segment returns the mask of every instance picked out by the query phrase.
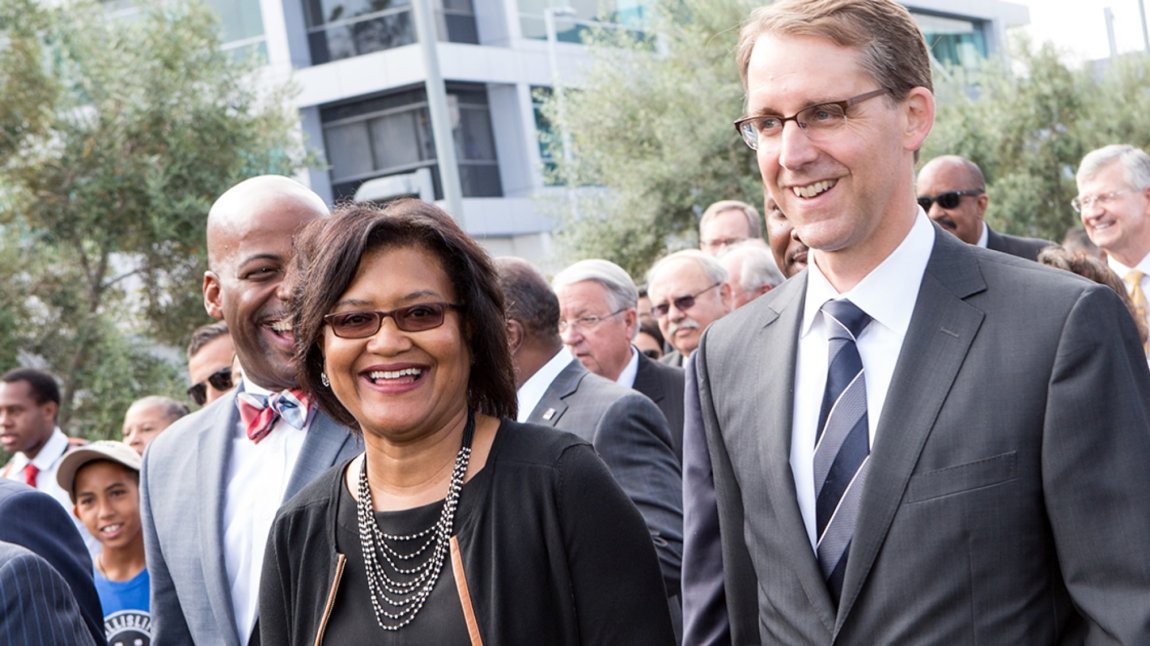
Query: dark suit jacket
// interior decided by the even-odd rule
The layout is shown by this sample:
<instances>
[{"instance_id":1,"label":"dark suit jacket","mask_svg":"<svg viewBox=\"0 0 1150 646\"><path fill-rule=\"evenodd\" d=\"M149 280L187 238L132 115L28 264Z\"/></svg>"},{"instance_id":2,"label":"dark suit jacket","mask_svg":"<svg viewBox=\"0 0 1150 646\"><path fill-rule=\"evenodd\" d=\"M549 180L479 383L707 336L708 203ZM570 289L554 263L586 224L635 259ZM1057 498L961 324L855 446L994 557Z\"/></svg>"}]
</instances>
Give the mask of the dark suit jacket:
<instances>
[{"instance_id":1,"label":"dark suit jacket","mask_svg":"<svg viewBox=\"0 0 1150 646\"><path fill-rule=\"evenodd\" d=\"M24 646L84 646L96 643L84 619L69 585L44 558L21 546L11 543L0 541L0 643Z\"/></svg>"},{"instance_id":2,"label":"dark suit jacket","mask_svg":"<svg viewBox=\"0 0 1150 646\"><path fill-rule=\"evenodd\" d=\"M965 245L936 227L935 242L878 425L838 608L831 601L801 517L789 462L796 346L807 279L803 274L710 326L697 355L700 403L713 467L724 549L742 550L753 563L753 571L726 571L743 592L757 590L759 635L763 643L1101 643L1150 644L1150 517L1145 502L1150 496L1150 374L1134 327L1122 304L1108 288L1022 260ZM732 617L732 628L747 625L746 618Z\"/></svg>"},{"instance_id":3,"label":"dark suit jacket","mask_svg":"<svg viewBox=\"0 0 1150 646\"><path fill-rule=\"evenodd\" d=\"M676 456L681 462L683 447L684 395L684 373L683 369L657 362L638 352L638 367L632 388L646 396L654 402L666 418Z\"/></svg>"},{"instance_id":4,"label":"dark suit jacket","mask_svg":"<svg viewBox=\"0 0 1150 646\"><path fill-rule=\"evenodd\" d=\"M106 643L103 625L103 612L93 581L92 560L72 520L59 502L49 495L17 482L0 478L0 540L27 548L48 562L66 582L95 643L102 644ZM4 641L0 632L0 643L25 643L21 641Z\"/></svg>"},{"instance_id":5,"label":"dark suit jacket","mask_svg":"<svg viewBox=\"0 0 1150 646\"><path fill-rule=\"evenodd\" d=\"M1056 246L1055 242L1039 239L1015 236L998 233L988 227L987 248L1034 261L1042 250L1051 246Z\"/></svg>"},{"instance_id":6,"label":"dark suit jacket","mask_svg":"<svg viewBox=\"0 0 1150 646\"><path fill-rule=\"evenodd\" d=\"M682 526L681 471L673 451L666 421L653 402L641 394L587 371L575 358L553 381L526 421L570 432L591 443L604 461L621 487L642 514L652 536L669 596L678 596L682 553Z\"/></svg>"},{"instance_id":7,"label":"dark suit jacket","mask_svg":"<svg viewBox=\"0 0 1150 646\"><path fill-rule=\"evenodd\" d=\"M235 646L248 641L236 635L233 605L224 561L224 500L232 436L239 419L235 390L198 411L177 421L150 444L144 458L141 486L141 512L151 585L151 611L153 619L153 641L158 644L177 645L208 644ZM361 452L363 441L319 410L312 421L282 500L286 501L325 470Z\"/></svg>"}]
</instances>

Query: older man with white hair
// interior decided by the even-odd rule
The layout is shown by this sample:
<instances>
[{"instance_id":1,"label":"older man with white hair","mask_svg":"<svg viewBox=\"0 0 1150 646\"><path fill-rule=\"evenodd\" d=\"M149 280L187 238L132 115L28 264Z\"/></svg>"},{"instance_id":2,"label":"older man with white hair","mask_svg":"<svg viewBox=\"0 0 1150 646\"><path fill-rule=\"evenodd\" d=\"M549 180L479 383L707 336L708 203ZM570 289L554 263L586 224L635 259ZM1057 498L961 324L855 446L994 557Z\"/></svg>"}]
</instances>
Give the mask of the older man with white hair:
<instances>
[{"instance_id":1,"label":"older man with white hair","mask_svg":"<svg viewBox=\"0 0 1150 646\"><path fill-rule=\"evenodd\" d=\"M677 457L682 460L682 443L684 377L682 369L660 363L649 358L635 348L633 342L638 330L637 289L630 275L618 265L603 259L590 259L577 262L558 273L551 283L559 301L562 339L569 350L589 371L643 393L656 404L667 419Z\"/></svg>"},{"instance_id":2,"label":"older man with white hair","mask_svg":"<svg viewBox=\"0 0 1150 646\"><path fill-rule=\"evenodd\" d=\"M727 284L728 273L716 259L698 250L689 249L670 254L657 261L647 274L648 292L652 305L652 314L656 317L664 337L674 350L663 358L661 362L681 367L684 361L697 347L702 334L709 325L732 311L731 287Z\"/></svg>"},{"instance_id":3,"label":"older man with white hair","mask_svg":"<svg viewBox=\"0 0 1150 646\"><path fill-rule=\"evenodd\" d=\"M739 308L766 293L781 283L784 279L766 242L757 238L743 241L730 246L718 259L728 273L727 283L730 287L733 301L733 309Z\"/></svg>"}]
</instances>

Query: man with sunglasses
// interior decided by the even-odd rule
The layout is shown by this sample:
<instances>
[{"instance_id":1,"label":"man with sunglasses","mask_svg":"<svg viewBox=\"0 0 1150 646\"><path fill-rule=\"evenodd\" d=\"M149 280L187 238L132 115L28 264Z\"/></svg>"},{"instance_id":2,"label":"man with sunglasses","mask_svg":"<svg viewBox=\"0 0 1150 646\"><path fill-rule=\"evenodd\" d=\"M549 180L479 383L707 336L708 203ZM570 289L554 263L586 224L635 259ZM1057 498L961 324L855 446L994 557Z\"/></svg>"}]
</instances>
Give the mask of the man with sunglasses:
<instances>
[{"instance_id":1,"label":"man with sunglasses","mask_svg":"<svg viewBox=\"0 0 1150 646\"><path fill-rule=\"evenodd\" d=\"M944 155L933 159L923 166L918 175L916 185L918 203L934 222L966 243L1035 261L1041 250L1056 243L1045 240L1001 234L990 229L983 219L990 199L985 190L985 180L980 168L974 162L957 155Z\"/></svg>"},{"instance_id":2,"label":"man with sunglasses","mask_svg":"<svg viewBox=\"0 0 1150 646\"><path fill-rule=\"evenodd\" d=\"M310 405L308 395L297 389L289 306L291 286L284 277L293 259L292 236L306 224L329 214L321 198L302 184L281 176L263 176L244 180L224 193L212 206L207 221L208 268L202 281L206 313L225 322L246 375L236 388L173 424L151 443L145 454L141 484L141 515L150 577L154 643L179 646L196 644L247 645L255 634L259 579L268 531L279 506L328 468L360 451L350 431ZM227 383L221 366L194 383L221 388Z\"/></svg>"},{"instance_id":3,"label":"man with sunglasses","mask_svg":"<svg viewBox=\"0 0 1150 646\"><path fill-rule=\"evenodd\" d=\"M233 379L231 367L235 356L235 348L225 322L218 321L198 327L193 333L187 349L188 372L191 385L187 391L189 398L199 407L216 400L230 390L239 379Z\"/></svg>"},{"instance_id":4,"label":"man with sunglasses","mask_svg":"<svg viewBox=\"0 0 1150 646\"><path fill-rule=\"evenodd\" d=\"M656 404L667 420L676 455L681 461L682 453L683 399L684 378L682 369L661 363L646 356L635 347L634 342L638 333L637 289L628 273L618 265L604 259L589 259L577 262L557 273L552 282L560 307L560 335L568 350L591 372L644 394Z\"/></svg>"},{"instance_id":5,"label":"man with sunglasses","mask_svg":"<svg viewBox=\"0 0 1150 646\"><path fill-rule=\"evenodd\" d=\"M711 325L693 356L700 417L713 469L731 643L743 644L1150 643L1150 416L1150 377L1135 326L1112 289L1018 258L965 244L930 221L915 200L914 159L934 124L931 59L923 33L906 7L895 0L780 0L752 11L740 34L736 55L746 94L746 116L735 127L754 154L764 185L810 250L807 268L777 288Z\"/></svg>"},{"instance_id":6,"label":"man with sunglasses","mask_svg":"<svg viewBox=\"0 0 1150 646\"><path fill-rule=\"evenodd\" d=\"M664 337L674 350L660 360L666 364L682 368L685 358L693 353L707 327L730 312L732 308L731 288L727 281L727 272L716 259L698 250L683 250L665 256L654 264L647 274L648 291L652 304L652 313L656 318Z\"/></svg>"}]
</instances>

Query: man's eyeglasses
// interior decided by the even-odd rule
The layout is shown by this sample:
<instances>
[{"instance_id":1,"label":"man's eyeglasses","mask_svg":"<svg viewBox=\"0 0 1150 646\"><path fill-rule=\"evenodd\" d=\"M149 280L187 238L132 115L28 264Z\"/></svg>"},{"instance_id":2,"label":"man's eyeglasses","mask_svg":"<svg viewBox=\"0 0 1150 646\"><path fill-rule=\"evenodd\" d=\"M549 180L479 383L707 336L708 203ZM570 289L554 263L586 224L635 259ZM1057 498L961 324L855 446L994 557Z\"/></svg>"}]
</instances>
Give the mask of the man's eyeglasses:
<instances>
[{"instance_id":1,"label":"man's eyeglasses","mask_svg":"<svg viewBox=\"0 0 1150 646\"><path fill-rule=\"evenodd\" d=\"M1091 195L1075 197L1070 203L1075 212L1079 213L1092 209L1095 204L1104 207L1106 206L1122 195L1133 191L1129 189L1118 190Z\"/></svg>"},{"instance_id":2,"label":"man's eyeglasses","mask_svg":"<svg viewBox=\"0 0 1150 646\"><path fill-rule=\"evenodd\" d=\"M442 326L447 308L459 309L460 305L448 303L437 302L419 304L388 311L357 311L328 314L322 318L338 338L357 339L370 337L378 333L385 318L392 317L399 330L407 332L418 332L433 329Z\"/></svg>"},{"instance_id":3,"label":"man's eyeglasses","mask_svg":"<svg viewBox=\"0 0 1150 646\"><path fill-rule=\"evenodd\" d=\"M192 385L187 389L187 393L190 399L200 406L204 405L207 400L207 386L210 384L212 388L218 391L226 391L233 387L231 367L227 366L219 369L210 375L205 380Z\"/></svg>"},{"instance_id":4,"label":"man's eyeglasses","mask_svg":"<svg viewBox=\"0 0 1150 646\"><path fill-rule=\"evenodd\" d=\"M807 137L814 141L822 140L828 137L846 122L848 108L868 100L888 93L886 89L881 88L845 100L814 105L803 109L789 117L768 114L744 117L734 122L734 126L748 146L755 151L764 145L776 145L787 121L794 121L805 133Z\"/></svg>"},{"instance_id":5,"label":"man's eyeglasses","mask_svg":"<svg viewBox=\"0 0 1150 646\"><path fill-rule=\"evenodd\" d=\"M592 315L579 317L571 321L560 320L558 326L560 333L564 333L569 329L592 329L605 320L615 316L629 309L624 307L601 317Z\"/></svg>"},{"instance_id":6,"label":"man's eyeglasses","mask_svg":"<svg viewBox=\"0 0 1150 646\"><path fill-rule=\"evenodd\" d=\"M720 286L722 282L718 282L694 294L682 296L671 300L671 302L678 310L683 311L688 310L694 306L697 297L710 290ZM665 302L652 306L651 311L652 315L658 318L666 316L670 310L670 304Z\"/></svg>"},{"instance_id":7,"label":"man's eyeglasses","mask_svg":"<svg viewBox=\"0 0 1150 646\"><path fill-rule=\"evenodd\" d=\"M947 210L956 208L960 203L962 197L982 195L985 191L982 189L969 189L964 190L944 192L934 196L921 196L917 198L918 204L922 207L924 211L929 211L933 203L937 202L940 207Z\"/></svg>"}]
</instances>

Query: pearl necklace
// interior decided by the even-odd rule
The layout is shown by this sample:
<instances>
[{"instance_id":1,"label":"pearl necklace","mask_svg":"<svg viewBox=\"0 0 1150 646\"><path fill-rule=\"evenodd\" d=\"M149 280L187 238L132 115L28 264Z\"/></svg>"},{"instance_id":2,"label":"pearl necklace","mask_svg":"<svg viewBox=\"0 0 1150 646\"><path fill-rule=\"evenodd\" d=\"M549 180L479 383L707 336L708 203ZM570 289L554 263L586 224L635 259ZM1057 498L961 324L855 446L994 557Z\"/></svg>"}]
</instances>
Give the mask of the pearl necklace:
<instances>
[{"instance_id":1,"label":"pearl necklace","mask_svg":"<svg viewBox=\"0 0 1150 646\"><path fill-rule=\"evenodd\" d=\"M392 535L381 531L376 521L367 474L367 459L365 455L360 472L358 487L357 515L359 534L372 605L377 622L383 630L396 631L411 623L430 595L441 573L444 559L450 548L449 544L464 477L468 467L475 425L474 412L469 410L460 448L453 467L448 493L437 523L412 535ZM409 564L422 555L422 562L414 565Z\"/></svg>"}]
</instances>

